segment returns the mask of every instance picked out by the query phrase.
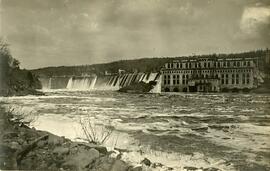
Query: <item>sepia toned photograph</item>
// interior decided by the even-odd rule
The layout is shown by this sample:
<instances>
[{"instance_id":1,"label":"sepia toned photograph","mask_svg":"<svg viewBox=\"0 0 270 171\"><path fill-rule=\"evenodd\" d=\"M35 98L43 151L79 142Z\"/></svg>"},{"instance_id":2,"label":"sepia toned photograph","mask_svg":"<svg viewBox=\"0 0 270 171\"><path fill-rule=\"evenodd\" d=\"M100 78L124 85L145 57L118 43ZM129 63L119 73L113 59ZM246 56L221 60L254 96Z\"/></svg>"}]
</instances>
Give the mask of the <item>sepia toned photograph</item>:
<instances>
[{"instance_id":1,"label":"sepia toned photograph","mask_svg":"<svg viewBox=\"0 0 270 171\"><path fill-rule=\"evenodd\" d=\"M270 171L270 0L0 0L0 170L81 171Z\"/></svg>"}]
</instances>

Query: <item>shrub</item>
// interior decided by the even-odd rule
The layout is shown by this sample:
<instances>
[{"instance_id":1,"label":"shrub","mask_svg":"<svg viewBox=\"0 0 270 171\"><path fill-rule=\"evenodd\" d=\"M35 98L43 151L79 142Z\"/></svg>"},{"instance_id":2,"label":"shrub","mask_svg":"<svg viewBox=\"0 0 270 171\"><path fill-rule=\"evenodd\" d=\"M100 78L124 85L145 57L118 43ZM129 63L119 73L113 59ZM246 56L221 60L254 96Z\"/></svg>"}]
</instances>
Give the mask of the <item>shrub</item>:
<instances>
[{"instance_id":1,"label":"shrub","mask_svg":"<svg viewBox=\"0 0 270 171\"><path fill-rule=\"evenodd\" d=\"M8 106L7 108L6 106L6 111L7 119L12 122L14 123L23 124L28 126L36 120L38 116L37 117L37 113L33 110L29 108L21 107L12 106Z\"/></svg>"},{"instance_id":2,"label":"shrub","mask_svg":"<svg viewBox=\"0 0 270 171\"><path fill-rule=\"evenodd\" d=\"M103 126L99 125L99 126L94 123L92 119L88 116L87 118L81 119L80 120L80 124L83 132L86 138L85 140L89 143L99 144L104 144L111 136L113 132L114 128L113 125L112 127L110 122L109 125L110 126Z\"/></svg>"}]
</instances>

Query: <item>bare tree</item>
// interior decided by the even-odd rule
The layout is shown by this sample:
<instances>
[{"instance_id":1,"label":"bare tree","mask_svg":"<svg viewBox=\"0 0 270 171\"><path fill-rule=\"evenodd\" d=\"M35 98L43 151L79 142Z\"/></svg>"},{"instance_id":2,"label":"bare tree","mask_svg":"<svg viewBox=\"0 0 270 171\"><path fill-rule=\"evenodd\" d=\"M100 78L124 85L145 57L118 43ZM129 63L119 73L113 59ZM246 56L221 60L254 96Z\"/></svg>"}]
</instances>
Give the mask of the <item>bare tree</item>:
<instances>
[{"instance_id":1,"label":"bare tree","mask_svg":"<svg viewBox=\"0 0 270 171\"><path fill-rule=\"evenodd\" d=\"M87 142L97 144L104 144L110 137L113 132L114 128L114 127L109 124L109 126L99 125L98 127L88 115L86 118L82 119L80 119L80 124L83 132L86 138Z\"/></svg>"}]
</instances>

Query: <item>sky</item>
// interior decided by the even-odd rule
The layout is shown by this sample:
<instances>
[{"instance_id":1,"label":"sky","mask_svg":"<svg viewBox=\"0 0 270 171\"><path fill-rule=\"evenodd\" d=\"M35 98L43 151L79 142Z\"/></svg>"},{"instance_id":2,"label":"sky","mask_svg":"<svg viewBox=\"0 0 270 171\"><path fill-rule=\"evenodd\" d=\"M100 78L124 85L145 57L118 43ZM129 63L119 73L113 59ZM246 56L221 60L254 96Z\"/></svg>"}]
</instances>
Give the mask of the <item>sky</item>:
<instances>
[{"instance_id":1,"label":"sky","mask_svg":"<svg viewBox=\"0 0 270 171\"><path fill-rule=\"evenodd\" d=\"M269 47L270 43L270 0L0 0L0 36L9 43L12 55L20 61L22 68L32 69L49 66L82 65L109 62L119 60L147 57L160 57L222 53L241 52Z\"/></svg>"}]
</instances>

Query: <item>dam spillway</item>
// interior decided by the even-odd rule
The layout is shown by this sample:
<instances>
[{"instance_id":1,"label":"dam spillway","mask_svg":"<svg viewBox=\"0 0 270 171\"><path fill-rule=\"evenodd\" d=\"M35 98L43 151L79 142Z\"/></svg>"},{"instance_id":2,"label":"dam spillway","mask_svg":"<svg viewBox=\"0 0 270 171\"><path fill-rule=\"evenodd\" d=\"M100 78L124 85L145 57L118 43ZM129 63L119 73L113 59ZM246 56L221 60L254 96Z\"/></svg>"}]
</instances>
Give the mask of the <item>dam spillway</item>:
<instances>
[{"instance_id":1,"label":"dam spillway","mask_svg":"<svg viewBox=\"0 0 270 171\"><path fill-rule=\"evenodd\" d=\"M80 91L87 90L118 90L122 87L128 86L134 83L143 82L148 83L151 81L156 81L157 83L156 87L154 87L153 91L157 91L161 89L157 86L160 86L161 78L159 73L125 73L127 74L111 75L106 75L98 76L94 75L90 76L63 76L45 77L41 77L40 80L42 85L42 89L46 90L55 89L77 90L82 90Z\"/></svg>"}]
</instances>

